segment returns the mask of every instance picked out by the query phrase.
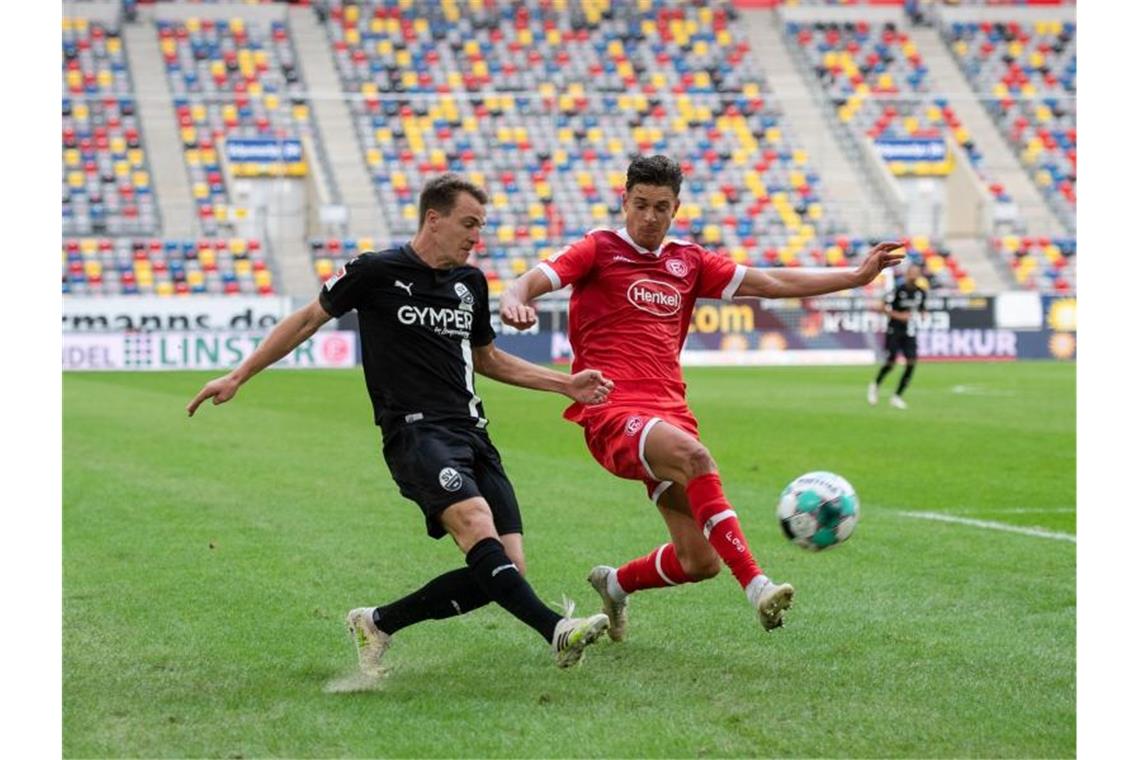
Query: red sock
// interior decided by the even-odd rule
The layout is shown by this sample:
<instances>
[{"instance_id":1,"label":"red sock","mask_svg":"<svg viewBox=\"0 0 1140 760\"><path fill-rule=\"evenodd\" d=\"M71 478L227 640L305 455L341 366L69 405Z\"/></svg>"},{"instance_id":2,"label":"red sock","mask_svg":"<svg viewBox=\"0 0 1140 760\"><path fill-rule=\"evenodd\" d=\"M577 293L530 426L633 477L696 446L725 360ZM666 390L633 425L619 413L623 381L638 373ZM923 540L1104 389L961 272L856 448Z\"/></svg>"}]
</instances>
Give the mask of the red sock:
<instances>
[{"instance_id":1,"label":"red sock","mask_svg":"<svg viewBox=\"0 0 1140 760\"><path fill-rule=\"evenodd\" d=\"M643 589L658 588L692 582L683 569L677 557L674 545L669 543L662 546L645 556L628 562L617 569L617 580L622 589L628 593Z\"/></svg>"},{"instance_id":2,"label":"red sock","mask_svg":"<svg viewBox=\"0 0 1140 760\"><path fill-rule=\"evenodd\" d=\"M752 556L735 513L723 492L719 474L713 472L691 479L686 489L692 513L712 547L729 568L742 587L747 587L748 583L763 572Z\"/></svg>"}]
</instances>

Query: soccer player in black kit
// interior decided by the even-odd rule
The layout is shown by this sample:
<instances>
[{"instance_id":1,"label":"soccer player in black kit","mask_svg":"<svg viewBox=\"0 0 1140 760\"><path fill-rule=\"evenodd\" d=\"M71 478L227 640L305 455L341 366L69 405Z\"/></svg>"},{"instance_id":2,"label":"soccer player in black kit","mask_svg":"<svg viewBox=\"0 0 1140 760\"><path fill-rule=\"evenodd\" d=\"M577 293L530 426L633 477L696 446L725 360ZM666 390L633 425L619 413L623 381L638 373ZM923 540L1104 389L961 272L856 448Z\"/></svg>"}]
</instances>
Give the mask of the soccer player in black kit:
<instances>
[{"instance_id":1,"label":"soccer player in black kit","mask_svg":"<svg viewBox=\"0 0 1140 760\"><path fill-rule=\"evenodd\" d=\"M247 379L286 355L329 320L355 308L358 313L365 381L382 434L384 458L402 495L420 505L430 537L450 535L466 558L466 565L439 576L411 594L384 605L350 610L346 623L356 645L361 669L370 676L382 675L381 660L395 632L424 620L450 618L495 602L542 635L551 646L559 667L573 666L609 624L604 613L585 618L564 617L541 602L525 578L521 517L515 494L486 430L487 418L474 386L474 372L516 386L561 393L585 405L603 402L613 386L599 371L589 369L569 375L533 364L494 348L486 279L480 270L465 264L484 224L486 193L450 172L427 182L419 200L419 228L412 242L397 248L358 256L325 282L316 300L284 319L239 368L206 384L186 408L191 417L202 401L212 398L215 405L229 401Z\"/></svg>"},{"instance_id":2,"label":"soccer player in black kit","mask_svg":"<svg viewBox=\"0 0 1140 760\"><path fill-rule=\"evenodd\" d=\"M906 360L906 368L890 401L891 406L900 409L906 409L908 404L901 398L912 377L917 363L917 329L916 316L918 312L925 312L926 291L916 284L922 273L921 266L911 265L906 269L905 279L886 300L884 309L889 318L885 340L886 358L875 379L869 386L867 392L867 402L874 406L878 401L878 388L888 373L893 369L897 354L902 352Z\"/></svg>"}]
</instances>

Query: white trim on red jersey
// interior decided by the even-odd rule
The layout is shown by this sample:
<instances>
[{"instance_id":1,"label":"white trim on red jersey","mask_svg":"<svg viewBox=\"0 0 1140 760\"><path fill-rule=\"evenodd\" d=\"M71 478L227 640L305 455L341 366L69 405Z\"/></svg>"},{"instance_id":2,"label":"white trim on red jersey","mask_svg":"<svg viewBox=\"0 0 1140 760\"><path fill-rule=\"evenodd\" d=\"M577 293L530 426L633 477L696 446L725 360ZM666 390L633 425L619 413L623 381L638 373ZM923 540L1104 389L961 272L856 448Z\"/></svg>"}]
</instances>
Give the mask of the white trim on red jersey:
<instances>
[{"instance_id":1,"label":"white trim on red jersey","mask_svg":"<svg viewBox=\"0 0 1140 760\"><path fill-rule=\"evenodd\" d=\"M540 262L537 266L547 277L550 280L553 290L558 290L562 289L563 285L560 278L553 268L545 262Z\"/></svg>"},{"instance_id":2,"label":"white trim on red jersey","mask_svg":"<svg viewBox=\"0 0 1140 760\"><path fill-rule=\"evenodd\" d=\"M747 267L737 264L735 272L732 278L721 293L721 300L729 300L733 299L747 271Z\"/></svg>"}]
</instances>

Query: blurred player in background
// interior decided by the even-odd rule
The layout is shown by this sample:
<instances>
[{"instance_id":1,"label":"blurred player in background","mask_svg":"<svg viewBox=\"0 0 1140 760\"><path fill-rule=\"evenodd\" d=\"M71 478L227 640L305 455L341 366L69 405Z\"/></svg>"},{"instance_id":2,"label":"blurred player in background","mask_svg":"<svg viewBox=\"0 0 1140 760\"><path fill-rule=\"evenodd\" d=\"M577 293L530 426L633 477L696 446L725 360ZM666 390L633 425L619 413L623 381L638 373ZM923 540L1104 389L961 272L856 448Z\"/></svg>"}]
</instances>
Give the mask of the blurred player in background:
<instances>
[{"instance_id":1,"label":"blurred player in background","mask_svg":"<svg viewBox=\"0 0 1140 760\"><path fill-rule=\"evenodd\" d=\"M922 268L913 264L907 267L904 281L885 299L883 310L889 318L885 339L886 358L875 379L868 387L867 398L869 405L877 404L879 386L895 365L897 355L900 351L906 359L906 368L890 401L891 406L900 409L907 409L907 404L901 397L911 381L917 361L917 313L926 311L926 290L919 286L918 281L922 274Z\"/></svg>"},{"instance_id":2,"label":"blurred player in background","mask_svg":"<svg viewBox=\"0 0 1140 760\"><path fill-rule=\"evenodd\" d=\"M481 189L451 173L428 181L419 200L419 231L409 244L378 253L363 253L325 282L317 299L283 320L238 369L205 385L186 408L191 417L202 402L212 398L215 405L229 401L249 378L288 354L331 318L358 310L365 381L383 437L383 455L402 495L420 505L430 537L450 535L466 558L466 565L437 577L412 594L383 606L352 609L345 622L357 647L361 670L371 676L381 675L381 659L396 632L421 621L453 617L495 602L539 633L551 645L559 667L573 666L609 623L604 615L572 619L572 607L562 616L542 603L524 578L521 512L497 451L486 432L487 419L474 386L474 373L521 387L563 393L582 405L601 403L613 385L594 369L567 375L525 361L495 348L490 320L487 283L481 270L465 265L484 225L486 196Z\"/></svg>"},{"instance_id":3,"label":"blurred player in background","mask_svg":"<svg viewBox=\"0 0 1140 760\"><path fill-rule=\"evenodd\" d=\"M687 405L679 357L696 298L805 297L863 286L901 259L897 243L881 243L872 250L857 271L806 272L792 269L766 270L741 266L692 242L665 237L678 210L683 174L677 162L663 155L637 157L629 164L623 202L624 229L594 231L510 284L501 297L501 318L507 324L523 330L536 322L532 299L572 284L568 332L574 355L574 368L596 367L615 383L607 403L591 408L576 402L563 415L583 427L588 448L602 466L619 477L643 481L670 534L671 542L616 569L600 564L588 575L610 619L609 636L618 641L625 636L627 596L636 591L704 580L718 574L722 560L739 582L765 631L779 627L795 593L791 585L772 582L755 562L732 506L725 497L715 460L699 439L697 423Z\"/></svg>"}]
</instances>

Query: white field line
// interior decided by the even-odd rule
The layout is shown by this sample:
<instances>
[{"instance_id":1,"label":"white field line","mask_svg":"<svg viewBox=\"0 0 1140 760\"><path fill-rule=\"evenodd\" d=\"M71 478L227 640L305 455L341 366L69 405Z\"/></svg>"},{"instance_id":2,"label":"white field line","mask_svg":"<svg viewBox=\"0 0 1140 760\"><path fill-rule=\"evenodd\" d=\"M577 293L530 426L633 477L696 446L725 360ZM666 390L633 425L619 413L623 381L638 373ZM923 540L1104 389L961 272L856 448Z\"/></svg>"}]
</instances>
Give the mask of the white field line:
<instances>
[{"instance_id":1,"label":"white field line","mask_svg":"<svg viewBox=\"0 0 1140 760\"><path fill-rule=\"evenodd\" d=\"M964 525L986 529L1008 532L1048 539L1076 542L1076 536L1071 534L1047 531L1039 528L1017 526L999 522L987 521L965 518L934 512L901 512L897 514L905 517Z\"/></svg>"},{"instance_id":2,"label":"white field line","mask_svg":"<svg viewBox=\"0 0 1140 760\"><path fill-rule=\"evenodd\" d=\"M1075 514L1075 507L1058 507L1054 508L1044 507L1039 508L1023 508L1001 509L971 510L962 512L962 514L992 514L996 512L1003 514L1035 514L1044 513L1067 514Z\"/></svg>"}]
</instances>

